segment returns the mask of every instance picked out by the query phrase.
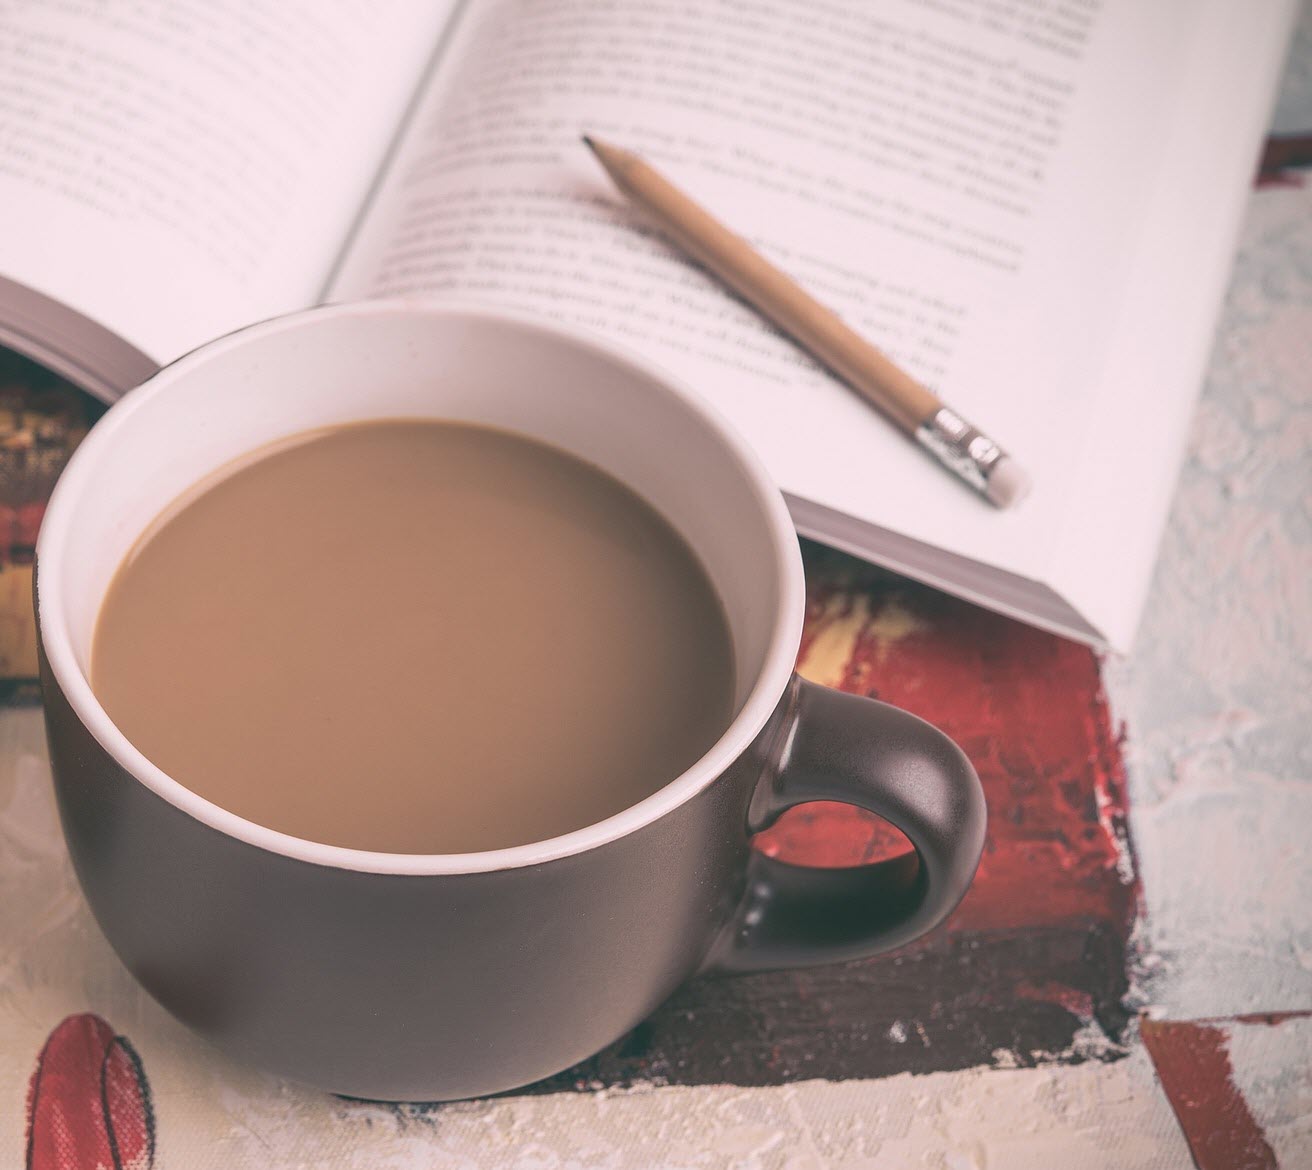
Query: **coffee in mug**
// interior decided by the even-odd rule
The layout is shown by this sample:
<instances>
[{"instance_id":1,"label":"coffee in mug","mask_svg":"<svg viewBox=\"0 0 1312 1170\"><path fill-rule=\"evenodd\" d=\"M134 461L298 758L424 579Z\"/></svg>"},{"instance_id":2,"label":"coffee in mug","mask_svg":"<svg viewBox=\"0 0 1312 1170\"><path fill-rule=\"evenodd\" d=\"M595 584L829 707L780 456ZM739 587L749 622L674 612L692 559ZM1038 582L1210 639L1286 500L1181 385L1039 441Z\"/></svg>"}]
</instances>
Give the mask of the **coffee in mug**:
<instances>
[{"instance_id":1,"label":"coffee in mug","mask_svg":"<svg viewBox=\"0 0 1312 1170\"><path fill-rule=\"evenodd\" d=\"M35 574L43 690L55 788L71 859L98 924L127 967L167 1010L235 1057L348 1096L433 1101L501 1092L555 1073L618 1039L695 973L740 973L866 958L925 934L960 901L981 854L985 824L982 791L968 760L948 738L907 711L803 681L793 672L806 603L798 541L782 496L751 449L669 373L554 323L467 306L377 302L323 308L254 326L190 353L113 407L78 448L56 487L40 533ZM546 726L529 726L523 709L534 691L596 686L653 688L662 646L632 647L647 621L717 622L673 580L698 580L677 542L691 550L723 610L727 641L689 634L679 688L723 702L706 669L718 662L731 674L732 700L706 716L713 742L683 769L672 755L644 775L655 791L610 790L622 809L565 832L527 819L520 842L493 849L435 842L425 853L356 848L283 832L228 808L233 792L198 795L179 761L161 769L124 729L100 678L114 668L95 630L123 560L189 519L171 500L204 501L210 488L278 470L273 458L312 457L323 435L353 441L423 418L452 444L532 441L548 455L507 455L518 476L537 460L581 477L620 514L633 505L587 478L604 472L671 526L669 578L640 605L653 558L603 590L589 571L588 621L621 624L596 668L593 648L561 640L559 657L535 679L508 640L489 659L497 696L460 695L493 715L493 732L532 759L518 797L532 819L566 781L537 767ZM891 820L915 851L868 866L819 871L791 865L752 848L752 837L796 804L840 800ZM335 685L304 669L277 715L253 703L239 712L252 771L280 737L307 745L309 718ZM376 686L390 739L422 739L435 716L434 699L378 671L354 684ZM341 526L331 573L365 572L372 586L366 611L392 607L396 584L359 553L358 538L385 522L375 515ZM548 587L520 565L487 563L453 577L489 590L506 581L503 609L540 609ZM239 625L231 605L251 561L213 550L214 620ZM584 771L609 731L600 712L621 709L634 696L615 693L584 729L574 762ZM365 751L348 800L366 799L387 779ZM641 507L635 520L612 524L611 569L632 530L664 531ZM416 542L429 517L397 526L388 550ZM284 660L281 623L268 618L266 659ZM630 769L656 745L615 748ZM525 640L552 636L546 621L524 627ZM462 770L449 763L431 774L449 786ZM432 644L433 672L455 675ZM693 702L670 717L688 726ZM359 474L345 495L367 489Z\"/></svg>"},{"instance_id":2,"label":"coffee in mug","mask_svg":"<svg viewBox=\"0 0 1312 1170\"><path fill-rule=\"evenodd\" d=\"M706 572L689 546L656 509L611 475L557 448L493 427L411 418L350 424L301 432L234 461L171 504L139 538L119 568L101 606L91 656L91 685L112 720L148 759L195 793L254 823L312 841L381 853L464 853L527 844L584 828L640 802L699 760L731 722L734 672L727 618Z\"/></svg>"}]
</instances>

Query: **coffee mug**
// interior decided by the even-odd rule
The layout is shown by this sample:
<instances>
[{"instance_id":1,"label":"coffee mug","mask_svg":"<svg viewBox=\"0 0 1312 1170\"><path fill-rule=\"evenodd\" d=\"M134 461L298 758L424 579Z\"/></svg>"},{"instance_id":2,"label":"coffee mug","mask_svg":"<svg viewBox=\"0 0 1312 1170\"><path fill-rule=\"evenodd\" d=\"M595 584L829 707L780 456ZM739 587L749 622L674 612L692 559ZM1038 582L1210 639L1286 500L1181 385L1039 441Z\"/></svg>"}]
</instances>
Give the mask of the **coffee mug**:
<instances>
[{"instance_id":1,"label":"coffee mug","mask_svg":"<svg viewBox=\"0 0 1312 1170\"><path fill-rule=\"evenodd\" d=\"M450 1100L510 1090L567 1068L627 1033L693 974L755 971L859 959L908 942L941 922L965 893L981 854L985 808L978 780L961 750L928 723L889 705L812 685L792 672L803 623L804 581L797 539L781 496L752 452L713 411L666 373L569 329L504 312L399 302L330 306L267 322L219 339L167 367L112 408L78 449L56 487L38 541L36 590L46 722L60 816L77 875L100 927L128 969L167 1010L229 1053L340 1094L390 1100ZM486 852L445 855L380 854L297 839L241 818L191 792L150 763L111 723L88 684L88 659L98 608L118 564L151 520L186 489L230 461L278 438L315 427L386 417L459 419L508 429L554 445L610 472L658 509L699 555L727 612L736 658L735 715L704 757L648 798L603 821L549 840ZM908 836L915 851L871 866L827 870L791 866L753 850L749 838L792 806L818 800L842 801L885 817ZM504 711L505 734L515 735L513 710Z\"/></svg>"}]
</instances>

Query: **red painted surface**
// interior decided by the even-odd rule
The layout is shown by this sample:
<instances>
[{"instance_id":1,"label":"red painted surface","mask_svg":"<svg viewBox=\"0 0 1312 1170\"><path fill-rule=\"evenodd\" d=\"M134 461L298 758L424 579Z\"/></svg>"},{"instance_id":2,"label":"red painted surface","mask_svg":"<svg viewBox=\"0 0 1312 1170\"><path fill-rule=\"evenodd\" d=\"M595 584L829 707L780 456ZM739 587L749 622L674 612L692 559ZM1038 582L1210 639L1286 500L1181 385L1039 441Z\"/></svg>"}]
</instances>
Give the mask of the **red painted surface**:
<instances>
[{"instance_id":1,"label":"red painted surface","mask_svg":"<svg viewBox=\"0 0 1312 1170\"><path fill-rule=\"evenodd\" d=\"M1264 1170L1278 1166L1275 1155L1234 1081L1226 1031L1220 1024L1190 1021L1141 1021L1141 1036L1185 1136L1198 1170Z\"/></svg>"},{"instance_id":2,"label":"red painted surface","mask_svg":"<svg viewBox=\"0 0 1312 1170\"><path fill-rule=\"evenodd\" d=\"M1096 655L1088 648L919 588L859 589L821 573L812 573L802 659L826 627L849 616L855 604L864 604L867 614L841 678L842 689L900 705L940 727L961 745L981 776L989 807L988 838L975 884L949 924L956 931L1033 929L1095 917L1127 932L1137 910L1138 888L1132 874L1126 830L1125 777L1118 739L1112 728ZM757 840L758 848L801 865L857 865L906 849L905 838L875 818L845 806L825 804L794 810ZM890 641L880 637L882 611L891 605L912 622L912 631Z\"/></svg>"},{"instance_id":3,"label":"red painted surface","mask_svg":"<svg viewBox=\"0 0 1312 1170\"><path fill-rule=\"evenodd\" d=\"M83 1013L66 1017L51 1033L40 1054L29 1087L27 1106L28 1138L26 1170L150 1170L154 1165L154 1127L148 1083L142 1065L128 1041L95 1014Z\"/></svg>"},{"instance_id":4,"label":"red painted surface","mask_svg":"<svg viewBox=\"0 0 1312 1170\"><path fill-rule=\"evenodd\" d=\"M1232 1022L1242 1024L1255 1024L1273 1027L1278 1026L1288 1020L1312 1017L1312 1010L1290 1010L1261 1013L1243 1014L1231 1018Z\"/></svg>"},{"instance_id":5,"label":"red painted surface","mask_svg":"<svg viewBox=\"0 0 1312 1170\"><path fill-rule=\"evenodd\" d=\"M0 502L0 566L10 560L12 547L15 542L15 535L17 528L17 514L16 509L8 504Z\"/></svg>"},{"instance_id":6,"label":"red painted surface","mask_svg":"<svg viewBox=\"0 0 1312 1170\"><path fill-rule=\"evenodd\" d=\"M11 538L12 544L25 548L34 548L46 507L46 502L42 500L23 502L17 508Z\"/></svg>"}]
</instances>

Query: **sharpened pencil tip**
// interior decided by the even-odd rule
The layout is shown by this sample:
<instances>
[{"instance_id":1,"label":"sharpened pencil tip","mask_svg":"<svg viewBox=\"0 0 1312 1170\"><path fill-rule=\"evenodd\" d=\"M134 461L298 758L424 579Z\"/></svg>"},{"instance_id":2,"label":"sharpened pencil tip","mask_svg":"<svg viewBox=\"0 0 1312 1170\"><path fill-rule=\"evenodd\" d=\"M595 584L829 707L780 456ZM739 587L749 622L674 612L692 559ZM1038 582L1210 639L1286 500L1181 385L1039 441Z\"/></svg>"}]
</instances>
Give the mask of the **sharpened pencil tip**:
<instances>
[{"instance_id":1,"label":"sharpened pencil tip","mask_svg":"<svg viewBox=\"0 0 1312 1170\"><path fill-rule=\"evenodd\" d=\"M593 139L585 134L581 136L582 141L594 154L597 154L597 146Z\"/></svg>"}]
</instances>

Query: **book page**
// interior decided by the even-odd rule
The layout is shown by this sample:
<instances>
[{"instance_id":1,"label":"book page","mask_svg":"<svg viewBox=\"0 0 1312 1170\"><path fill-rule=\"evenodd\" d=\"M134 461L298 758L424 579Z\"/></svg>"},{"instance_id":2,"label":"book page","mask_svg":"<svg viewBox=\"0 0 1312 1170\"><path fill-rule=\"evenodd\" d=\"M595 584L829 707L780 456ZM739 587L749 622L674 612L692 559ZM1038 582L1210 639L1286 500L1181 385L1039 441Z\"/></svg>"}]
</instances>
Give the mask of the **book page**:
<instances>
[{"instance_id":1,"label":"book page","mask_svg":"<svg viewBox=\"0 0 1312 1170\"><path fill-rule=\"evenodd\" d=\"M1275 0L1248 9L1248 26L1225 18L1229 0L816 0L792 5L664 0L486 0L471 7L333 293L334 297L444 293L544 313L593 330L659 361L713 401L745 433L787 493L1035 582L1050 579L1062 532L1080 532L1102 505L1085 488L1084 462L1100 458L1116 478L1115 511L1139 492L1167 496L1176 469L1169 459L1118 462L1114 452L1090 451L1087 436L1182 413L1197 383L1154 384L1132 404L1101 381L1124 293L1143 245L1142 204L1162 186L1165 150L1189 127L1179 103L1203 101L1197 125L1251 121L1264 96L1235 96L1250 68L1279 43L1289 4ZM611 188L577 137L583 132L638 151L1008 449L1034 477L1034 494L1014 511L993 511L666 242ZM1134 539L1137 563L1085 583L1088 607L1124 633L1128 580L1146 578L1152 559ZM1213 162L1230 204L1249 164L1225 134ZM1215 279L1224 240L1201 242L1196 270L1180 255L1175 280ZM1204 344L1211 323L1196 311L1165 329L1162 346ZM1162 524L1131 509L1100 529ZM1217 93L1198 92L1196 63L1208 59ZM1180 217L1211 193L1181 190ZM1222 36L1233 48L1228 59L1211 60Z\"/></svg>"},{"instance_id":2,"label":"book page","mask_svg":"<svg viewBox=\"0 0 1312 1170\"><path fill-rule=\"evenodd\" d=\"M74 0L45 0L8 6L0 30L0 198L8 225L0 240L0 274L97 322L160 363L239 325L310 304L318 294L411 98L453 3L406 0L146 0L106 5Z\"/></svg>"}]
</instances>

